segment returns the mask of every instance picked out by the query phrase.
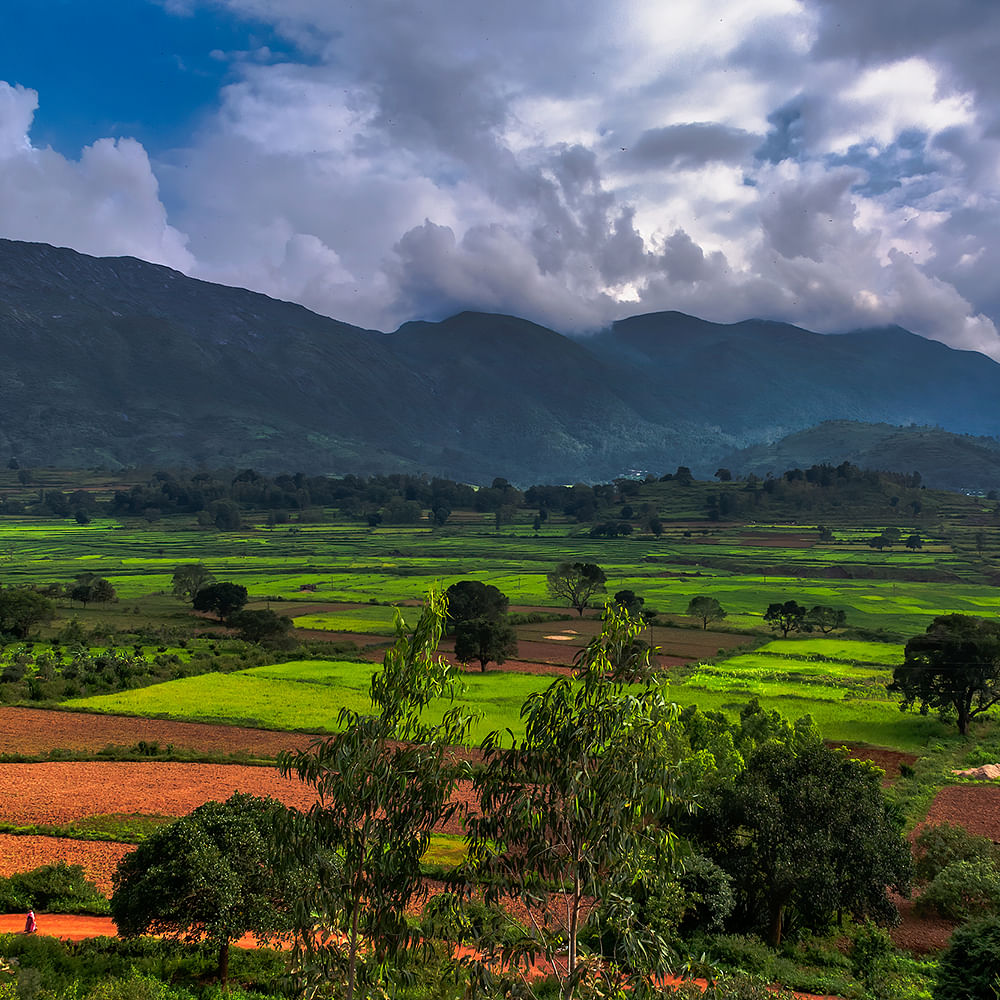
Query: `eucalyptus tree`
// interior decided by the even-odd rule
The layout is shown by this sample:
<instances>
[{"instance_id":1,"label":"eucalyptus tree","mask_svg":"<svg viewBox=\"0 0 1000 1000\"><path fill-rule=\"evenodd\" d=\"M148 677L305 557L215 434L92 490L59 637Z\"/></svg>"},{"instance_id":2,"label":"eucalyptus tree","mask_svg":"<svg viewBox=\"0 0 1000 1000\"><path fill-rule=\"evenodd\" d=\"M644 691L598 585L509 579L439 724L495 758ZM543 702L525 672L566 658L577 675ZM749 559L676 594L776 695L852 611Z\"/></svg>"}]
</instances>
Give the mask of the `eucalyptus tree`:
<instances>
[{"instance_id":1,"label":"eucalyptus tree","mask_svg":"<svg viewBox=\"0 0 1000 1000\"><path fill-rule=\"evenodd\" d=\"M575 994L590 966L581 948L581 932L593 916L592 899L603 913L614 913L622 951L633 969L648 972L664 969L668 943L641 927L628 891L648 869L670 867L678 844L669 824L674 814L691 806L690 788L671 728L678 714L654 681L637 690L614 679L617 653L637 637L641 625L611 603L606 610L602 640L588 645L577 680L561 677L544 690L531 695L523 706L524 738L493 732L483 743L484 762L473 780L481 808L467 820L470 870L490 905L512 895L520 901L531 922L527 937L499 952L488 946L476 968L481 981L489 978L499 958L513 971L540 955L560 982L560 995L565 1000Z\"/></svg>"},{"instance_id":2,"label":"eucalyptus tree","mask_svg":"<svg viewBox=\"0 0 1000 1000\"><path fill-rule=\"evenodd\" d=\"M389 974L391 964L405 960L406 953L420 942L404 917L408 907L426 892L419 865L433 829L457 811L450 798L463 769L452 749L467 736L467 721L452 707L436 725L424 722L421 714L434 699L451 693L456 670L435 655L446 613L446 600L431 592L412 634L408 634L397 613L397 640L370 684L371 715L341 709L337 735L312 743L307 749L283 754L278 762L284 775L295 775L315 789L318 801L306 812L291 812L280 837L286 851L305 865L320 857L316 881L305 889L294 911L296 966L302 982L343 981L346 1000L378 990Z\"/></svg>"}]
</instances>

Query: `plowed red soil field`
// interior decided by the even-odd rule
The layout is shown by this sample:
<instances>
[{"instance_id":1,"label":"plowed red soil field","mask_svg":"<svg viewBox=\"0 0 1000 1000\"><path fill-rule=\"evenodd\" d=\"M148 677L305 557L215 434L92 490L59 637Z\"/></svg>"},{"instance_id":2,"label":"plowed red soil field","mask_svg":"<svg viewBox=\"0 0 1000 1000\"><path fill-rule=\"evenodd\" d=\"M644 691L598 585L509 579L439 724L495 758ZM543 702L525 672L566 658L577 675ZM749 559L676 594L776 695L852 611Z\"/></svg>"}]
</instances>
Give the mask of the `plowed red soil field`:
<instances>
[{"instance_id":1,"label":"plowed red soil field","mask_svg":"<svg viewBox=\"0 0 1000 1000\"><path fill-rule=\"evenodd\" d=\"M928 813L927 822L932 824L946 822L964 826L969 832L987 837L996 842L1000 842L1000 783L988 784L975 784L950 785L941 790L936 797Z\"/></svg>"},{"instance_id":2,"label":"plowed red soil field","mask_svg":"<svg viewBox=\"0 0 1000 1000\"><path fill-rule=\"evenodd\" d=\"M298 808L307 808L315 800L312 791L296 779L284 779L275 768L234 765L193 764L165 762L135 763L101 762L55 762L35 764L8 764L0 767L0 820L19 825L34 823L59 824L93 815L128 813L180 816L209 800L224 800L237 791L274 798Z\"/></svg>"},{"instance_id":3,"label":"plowed red soil field","mask_svg":"<svg viewBox=\"0 0 1000 1000\"><path fill-rule=\"evenodd\" d=\"M203 724L107 715L100 715L0 706L0 754L42 755L57 747L79 752L95 753L109 745L132 747L141 740L209 753L247 753L250 757L272 759L282 750L305 747L315 736L231 726Z\"/></svg>"},{"instance_id":4,"label":"plowed red soil field","mask_svg":"<svg viewBox=\"0 0 1000 1000\"><path fill-rule=\"evenodd\" d=\"M0 834L0 876L7 877L11 875L61 861L71 865L78 864L82 866L87 878L94 882L103 893L110 893L112 886L112 876L121 858L134 849L133 845L41 836L19 836Z\"/></svg>"},{"instance_id":5,"label":"plowed red soil field","mask_svg":"<svg viewBox=\"0 0 1000 1000\"><path fill-rule=\"evenodd\" d=\"M971 832L987 837L996 842L1000 842L1000 784L965 784L948 786L941 790L935 798L928 813L925 823L920 825L914 834L924 825L946 822L961 825ZM946 945L955 924L936 917L917 915L913 900L897 900L902 921L891 933L896 945L915 952L926 952L941 949Z\"/></svg>"}]
</instances>

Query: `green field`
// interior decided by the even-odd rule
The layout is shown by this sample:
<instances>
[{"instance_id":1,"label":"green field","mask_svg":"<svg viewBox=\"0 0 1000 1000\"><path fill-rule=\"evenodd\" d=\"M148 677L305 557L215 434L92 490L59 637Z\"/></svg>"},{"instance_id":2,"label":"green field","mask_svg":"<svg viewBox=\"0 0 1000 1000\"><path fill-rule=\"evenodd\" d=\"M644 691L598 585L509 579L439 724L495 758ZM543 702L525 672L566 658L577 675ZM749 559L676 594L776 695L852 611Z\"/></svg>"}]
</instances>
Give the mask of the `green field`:
<instances>
[{"instance_id":1,"label":"green field","mask_svg":"<svg viewBox=\"0 0 1000 1000\"><path fill-rule=\"evenodd\" d=\"M206 674L144 688L65 702L68 708L109 713L181 719L321 733L337 731L337 718L342 707L361 713L369 711L368 687L375 665L352 662L312 660L290 662L226 674ZM455 701L477 717L472 730L472 743L478 743L490 730L508 728L520 733L520 707L530 693L544 688L551 678L494 671L483 674L468 674ZM428 720L438 720L448 704L442 699L427 715Z\"/></svg>"},{"instance_id":2,"label":"green field","mask_svg":"<svg viewBox=\"0 0 1000 1000\"><path fill-rule=\"evenodd\" d=\"M884 668L798 657L827 654L836 647L852 652L875 644L820 639L771 643L759 653L738 655L713 665L701 665L682 672L683 680L667 676L669 697L682 705L696 704L703 709L735 712L752 697L792 719L810 714L828 739L913 750L949 732L938 720L900 711L897 703L884 692L892 672ZM343 707L362 714L369 710L368 687L375 665L354 662L313 660L283 663L225 674L206 674L144 688L67 701L68 708L119 714L162 717L322 733L336 731L338 714ZM527 695L545 687L552 678L495 670L464 675L456 701L476 717L470 741L475 745L488 731L510 729L516 734L523 733L518 712ZM783 658L777 650L786 645L795 646L795 658ZM440 701L427 719L438 719L446 704Z\"/></svg>"},{"instance_id":3,"label":"green field","mask_svg":"<svg viewBox=\"0 0 1000 1000\"><path fill-rule=\"evenodd\" d=\"M444 527L433 527L424 513L418 524L369 526L359 509L318 508L268 528L266 510L244 515L244 526L235 532L198 529L193 516L115 519L96 513L91 523L26 514L0 517L0 578L5 586L70 582L83 571L107 577L119 591L117 604L82 606L62 597L54 623L40 629L33 652L8 647L3 662L47 652L71 619L78 619L89 649L143 647L143 656L177 656L177 673L254 666L215 620L192 616L189 606L170 593L173 569L181 563L203 561L217 579L242 584L250 592L250 607L277 609L313 635L348 633L388 640L394 633L394 604L420 601L429 589L471 578L493 584L508 596L513 610L567 612L549 593L545 576L561 561L596 562L607 574L606 595L633 589L660 618L649 634L673 662L700 658L707 662L672 670L671 693L678 701L730 708L753 696L791 716L811 712L833 737L911 748L941 731L933 720L900 714L885 689L907 638L923 630L936 615L957 613L992 616L1000 609L998 539L994 509L973 498L924 491L897 496L898 486L884 484L821 514L799 513L793 503L761 511L760 522L706 519L706 503L723 490L745 505L748 489L738 484L695 483L686 488L667 481L606 487L596 516L584 521L552 509L538 530L531 506L518 506L498 529L489 511L457 510ZM347 645L323 658L232 673L205 674L111 695L95 684L79 687L73 706L321 731L331 729L342 705L364 711L370 667L336 659L351 654ZM465 699L484 715L477 732L516 723L522 696L543 681L493 668L485 677L469 674ZM761 619L768 603L790 600L845 610L849 632L775 640ZM715 596L728 613L714 633L700 633L684 615L691 597ZM912 552L900 544L880 552L866 543L886 526L920 533L925 547ZM625 505L635 507L631 536L613 538L591 537L593 522L625 516ZM567 662L592 631L603 596L594 601L577 641L564 644ZM10 476L7 487L24 504L37 494ZM521 642L542 641L551 629L522 625ZM18 688L0 686L8 701L29 697L26 681ZM651 509L664 521L659 535L643 526ZM57 490L59 478L40 470L38 483ZM52 656L57 668L69 659L70 639L64 639L62 658ZM288 656L325 656L321 650L301 648ZM45 700L45 688L29 696ZM411 624L413 608L401 610Z\"/></svg>"},{"instance_id":4,"label":"green field","mask_svg":"<svg viewBox=\"0 0 1000 1000\"><path fill-rule=\"evenodd\" d=\"M407 627L413 627L419 615L419 610L412 608L397 608L377 605L352 608L344 611L301 615L293 619L295 626L299 628L389 636L396 636L395 624L398 613Z\"/></svg>"},{"instance_id":5,"label":"green field","mask_svg":"<svg viewBox=\"0 0 1000 1000\"><path fill-rule=\"evenodd\" d=\"M512 604L554 605L545 585L545 573L562 560L597 561L608 573L608 593L627 588L645 596L648 605L665 614L681 614L693 595L715 596L730 613L729 625L756 628L768 603L793 597L805 604L826 604L847 610L851 626L911 633L921 630L935 615L949 613L994 614L1000 607L997 588L971 579L977 575L952 552L873 551L864 546L760 547L738 544L745 529L711 529L715 536L680 539L668 536L602 540L576 535L570 525L537 534L515 529L500 535L472 529L448 528L435 532L423 526L372 529L339 523L220 533L199 531L181 525L168 529L97 520L88 525L5 517L0 520L0 553L5 583L66 581L85 571L110 578L122 600L144 603L157 595L168 594L173 567L182 562L204 561L218 577L245 585L254 599L308 602L394 602L420 599L433 583L445 587L462 578L494 583L510 597ZM971 578L933 581L867 578L864 573L899 574L935 567ZM810 575L836 564L859 574L858 578L832 580ZM357 631L373 631L371 622ZM304 627L332 627L319 622Z\"/></svg>"}]
</instances>

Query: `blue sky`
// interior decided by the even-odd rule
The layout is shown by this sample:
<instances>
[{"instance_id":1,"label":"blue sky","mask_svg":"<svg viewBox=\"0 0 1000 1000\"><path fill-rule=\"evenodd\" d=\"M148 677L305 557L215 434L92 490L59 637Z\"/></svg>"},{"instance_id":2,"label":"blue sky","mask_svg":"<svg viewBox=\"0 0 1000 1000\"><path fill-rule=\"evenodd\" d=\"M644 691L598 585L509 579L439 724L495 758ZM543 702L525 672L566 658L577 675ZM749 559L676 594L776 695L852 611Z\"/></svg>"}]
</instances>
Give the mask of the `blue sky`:
<instances>
[{"instance_id":1,"label":"blue sky","mask_svg":"<svg viewBox=\"0 0 1000 1000\"><path fill-rule=\"evenodd\" d=\"M210 280L250 287L359 325L387 330L410 318L440 318L465 308L512 312L567 332L586 333L624 315L674 308L722 322L753 316L787 320L825 333L891 324L1000 358L1000 290L994 271L1000 245L1000 76L995 71L1000 5L992 0L880 0L615 0L510 0L502 5L453 0L334 2L327 0L5 0L0 18L0 236L48 242L99 255L132 254Z\"/></svg>"},{"instance_id":2,"label":"blue sky","mask_svg":"<svg viewBox=\"0 0 1000 1000\"><path fill-rule=\"evenodd\" d=\"M81 148L100 137L126 135L138 139L153 156L183 142L217 106L219 89L233 77L229 61L218 54L271 48L277 58L302 58L290 43L278 35L271 25L216 7L202 7L186 15L168 12L162 5L144 0L4 0L0 41L0 65L5 81L38 90L40 103L31 135L37 145L49 145L68 157L78 156Z\"/></svg>"}]
</instances>

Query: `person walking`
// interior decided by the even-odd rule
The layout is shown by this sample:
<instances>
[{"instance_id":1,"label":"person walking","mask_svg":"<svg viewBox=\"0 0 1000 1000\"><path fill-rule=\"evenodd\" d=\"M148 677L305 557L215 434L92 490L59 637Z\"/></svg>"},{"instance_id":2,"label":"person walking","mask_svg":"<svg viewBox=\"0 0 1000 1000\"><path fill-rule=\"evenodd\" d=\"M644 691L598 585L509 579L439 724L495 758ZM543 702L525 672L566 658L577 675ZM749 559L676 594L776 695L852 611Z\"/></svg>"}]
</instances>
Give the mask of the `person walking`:
<instances>
[{"instance_id":1,"label":"person walking","mask_svg":"<svg viewBox=\"0 0 1000 1000\"><path fill-rule=\"evenodd\" d=\"M24 934L32 934L36 933L37 927L35 915L32 908L27 912Z\"/></svg>"}]
</instances>

